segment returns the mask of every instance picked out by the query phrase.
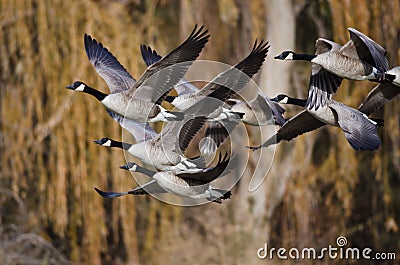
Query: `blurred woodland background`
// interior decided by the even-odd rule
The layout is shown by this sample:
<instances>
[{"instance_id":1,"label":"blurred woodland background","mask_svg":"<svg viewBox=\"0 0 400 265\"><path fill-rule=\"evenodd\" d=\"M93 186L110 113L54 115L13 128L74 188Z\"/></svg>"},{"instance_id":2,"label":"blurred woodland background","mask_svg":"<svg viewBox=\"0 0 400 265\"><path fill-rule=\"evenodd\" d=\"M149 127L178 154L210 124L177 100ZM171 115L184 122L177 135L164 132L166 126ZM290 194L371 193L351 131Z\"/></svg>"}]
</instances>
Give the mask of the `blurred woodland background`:
<instances>
[{"instance_id":1,"label":"blurred woodland background","mask_svg":"<svg viewBox=\"0 0 400 265\"><path fill-rule=\"evenodd\" d=\"M146 196L136 197L128 196L112 200L103 199L93 189L94 185L103 189L123 191L135 187L131 176L117 167L125 162L123 152L99 147L91 142L104 136L121 139L120 128L106 113L102 105L92 98L66 90L65 86L79 79L106 92L106 86L87 59L83 44L83 33L88 33L108 47L136 79L145 68L140 55L139 44L149 44L163 55L174 48L189 34L195 23L203 24L210 30L211 38L200 58L234 64L250 50L255 38L270 40L271 48L266 63L256 80L267 95L272 96L282 92L299 97L307 97L310 64L299 62L284 62L273 60L273 56L287 49L313 54L315 40L321 36L344 44L348 39L347 27L353 27L368 35L388 50L390 67L400 64L400 2L396 0L254 0L222 0L212 1L190 0L122 0L118 1L0 0L0 256L1 264L292 264L290 260L258 260L256 252L265 242L274 247L312 247L319 248L335 245L337 236L346 236L350 247L369 247L376 251L396 252L400 259L400 110L399 97L374 116L385 119L385 126L378 130L383 143L376 152L354 152L339 129L327 127L299 137L291 142L279 144L271 171L262 186L254 194L248 191L249 176L253 173L258 153L252 154L244 179L234 188L232 198L221 205L212 204L196 207L175 207ZM345 80L334 98L356 108L375 84L368 82L350 82ZM363 260L334 260L335 264L376 264ZM299 260L300 264L332 264L332 260ZM300 109L286 107L290 117ZM254 133L252 143L260 143L260 138ZM395 264L395 261L383 261L378 264Z\"/></svg>"}]
</instances>

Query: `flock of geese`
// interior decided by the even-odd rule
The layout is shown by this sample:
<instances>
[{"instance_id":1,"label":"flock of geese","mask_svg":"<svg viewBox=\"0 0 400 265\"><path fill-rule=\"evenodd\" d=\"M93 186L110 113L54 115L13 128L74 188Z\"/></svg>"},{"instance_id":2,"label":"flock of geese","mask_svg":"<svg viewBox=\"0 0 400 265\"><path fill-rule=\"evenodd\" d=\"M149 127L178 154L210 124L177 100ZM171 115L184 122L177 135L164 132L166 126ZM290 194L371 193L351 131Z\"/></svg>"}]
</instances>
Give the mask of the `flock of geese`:
<instances>
[{"instance_id":1,"label":"flock of geese","mask_svg":"<svg viewBox=\"0 0 400 265\"><path fill-rule=\"evenodd\" d=\"M259 146L247 146L253 150L272 145L284 140L288 141L304 133L315 130L325 125L341 127L351 147L356 150L376 150L381 144L376 128L383 125L383 121L367 117L400 93L400 67L389 69L386 50L367 36L353 28L349 28L350 39L344 46L329 40L320 38L316 41L315 54L299 54L292 51L285 51L274 58L281 60L304 60L312 63L308 94L307 99L294 98L281 94L271 99L259 92L252 101L246 101L240 98L239 94L264 63L270 43L256 40L250 53L242 60L232 67L221 73L200 89L184 78L185 74L204 48L210 37L206 28L196 26L184 42L165 56L161 56L149 46L141 45L140 50L147 69L137 80L133 78L108 49L89 35L84 34L84 44L87 56L99 75L103 78L110 91L108 95L80 81L76 81L66 88L92 95L105 106L108 114L135 138L135 143L127 143L106 138L94 141L98 145L123 149L146 165L154 167L156 172L132 162L119 167L132 172L139 172L151 178L150 182L125 192L104 191L94 188L104 198L113 198L129 194L139 195L144 194L170 193L180 196L217 202L231 197L231 191L211 187L211 182L232 172L235 168L237 155L219 152L218 162L212 167L206 163L206 157L214 157L218 149L229 136L231 131L241 122L253 126L274 125L279 127L275 134ZM379 83L356 110L332 99L332 95L338 90L343 78L354 80L367 80ZM194 137L201 131L205 127L199 146L200 157L186 157L185 152ZM290 119L283 118L284 110L279 104L294 104L305 109ZM148 124L152 122L165 122L165 126L158 133ZM169 94L174 89L178 95Z\"/></svg>"}]
</instances>

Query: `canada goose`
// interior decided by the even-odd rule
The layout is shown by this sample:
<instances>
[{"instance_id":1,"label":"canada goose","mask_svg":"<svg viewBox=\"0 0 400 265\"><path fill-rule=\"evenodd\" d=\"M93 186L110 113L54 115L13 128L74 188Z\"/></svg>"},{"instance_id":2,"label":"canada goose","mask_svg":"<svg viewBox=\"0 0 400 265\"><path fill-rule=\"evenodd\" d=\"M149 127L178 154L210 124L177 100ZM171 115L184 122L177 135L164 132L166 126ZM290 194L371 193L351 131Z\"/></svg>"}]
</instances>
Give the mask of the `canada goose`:
<instances>
[{"instance_id":1,"label":"canada goose","mask_svg":"<svg viewBox=\"0 0 400 265\"><path fill-rule=\"evenodd\" d=\"M295 116L291 118L278 130L276 134L271 137L260 146L252 147L248 147L253 150L254 150L274 144L278 143L282 140L290 141L292 139L304 133L315 130L327 124L341 128L345 133L345 135L352 148L356 150L376 150L379 146L381 142L377 134L376 129L380 124L373 120L368 118L364 113L333 100L326 100L327 104L316 110L307 108ZM291 98L285 95L280 95L272 100L279 100L280 102L304 106L304 100Z\"/></svg>"},{"instance_id":2,"label":"canada goose","mask_svg":"<svg viewBox=\"0 0 400 265\"><path fill-rule=\"evenodd\" d=\"M186 120L170 122L163 128L161 132L156 138L134 144L127 144L115 141L105 138L95 141L98 145L123 148L146 164L151 165L160 170L184 170L199 167L192 161L190 161L182 155L195 135L203 126L208 116L216 110L225 101L234 93L240 91L249 80L259 69L265 59L268 49L264 43L256 41L250 54L238 64L218 76L219 82L215 83L211 83L212 88L207 97L202 98L190 107L184 110ZM245 75L237 75L237 71L243 71Z\"/></svg>"},{"instance_id":3,"label":"canada goose","mask_svg":"<svg viewBox=\"0 0 400 265\"><path fill-rule=\"evenodd\" d=\"M194 169L199 168L203 168L206 166L205 161L202 157L191 159L184 156L183 153L186 150L187 146L183 147L181 143L180 144L181 149L179 151L174 142L170 142L168 145L164 145L162 141L175 141L175 133L173 134L169 134L161 138L160 134L155 138L148 140L138 142L134 144L131 144L113 140L108 138L104 138L93 141L97 144L106 147L111 147L120 148L125 150L132 155L136 157L146 164L154 167L158 170L166 170L173 171Z\"/></svg>"},{"instance_id":4,"label":"canada goose","mask_svg":"<svg viewBox=\"0 0 400 265\"><path fill-rule=\"evenodd\" d=\"M296 105L301 107L305 107L307 99L303 99L293 98L288 96L284 94L280 94L273 98L271 100L277 103L283 104ZM384 125L384 121L382 119L372 118L368 118L371 120L376 123L376 124L378 127L382 127ZM367 116L368 116L372 113L366 112L365 112L360 108L356 109L361 112Z\"/></svg>"},{"instance_id":5,"label":"canada goose","mask_svg":"<svg viewBox=\"0 0 400 265\"><path fill-rule=\"evenodd\" d=\"M161 59L147 68L140 78L136 81L117 60L101 43L97 41L85 33L84 40L87 55L90 61L94 66L99 75L105 80L110 90L110 94L105 94L91 87L80 81L75 82L67 88L86 93L95 97L108 109L130 119L142 122L146 121L153 122L160 121L181 120L183 117L183 113L172 113L164 109L160 105L166 95L183 76L190 66L200 53L209 39L210 35L206 35L208 30L203 30L203 26L198 29L196 26L186 41Z\"/></svg>"},{"instance_id":6,"label":"canada goose","mask_svg":"<svg viewBox=\"0 0 400 265\"><path fill-rule=\"evenodd\" d=\"M320 38L316 42L316 50L315 55L297 54L291 51L284 51L274 59L287 60L306 60L312 62L312 73L310 79L309 93L306 105L308 108L318 110L319 106L324 106L327 102L337 90L341 83L343 78L358 80L364 80L369 79L373 81L385 82L392 81L394 77L392 74L386 73L388 68L388 63L385 49L363 34L355 29L349 28L350 36L351 39L343 46L332 41Z\"/></svg>"},{"instance_id":7,"label":"canada goose","mask_svg":"<svg viewBox=\"0 0 400 265\"><path fill-rule=\"evenodd\" d=\"M220 108L209 117L205 135L205 141L201 142L200 150L203 155L212 155L220 145L226 140L229 135L229 128L233 128L232 124L227 124L222 125L219 121L227 119L228 123L231 122L237 123L240 119L246 124L258 126L260 125L275 124L282 126L285 121L281 114L285 111L278 104L271 102L269 98L259 94L255 99L248 104L241 100L232 99L228 99L227 104ZM192 105L202 98L206 97L208 93L211 93L212 86L206 86L201 90L189 82L183 77L175 87L179 96L167 96L166 100L177 108L181 110ZM143 45L141 51L143 59L147 65L157 61L162 58L156 51L149 47ZM207 140L211 137L212 141ZM270 116L272 111L273 117ZM211 83L216 80L214 79Z\"/></svg>"},{"instance_id":8,"label":"canada goose","mask_svg":"<svg viewBox=\"0 0 400 265\"><path fill-rule=\"evenodd\" d=\"M396 76L392 83L383 83L379 84L372 90L370 92L365 99L358 109L367 115L369 115L373 113L379 109L383 107L384 104L400 94L400 65L389 70L388 73Z\"/></svg>"},{"instance_id":9,"label":"canada goose","mask_svg":"<svg viewBox=\"0 0 400 265\"><path fill-rule=\"evenodd\" d=\"M273 98L271 98L271 101L278 103L284 104L295 105L303 107L307 106L306 105L307 99L303 99L293 98L288 96L284 94L280 94Z\"/></svg>"},{"instance_id":10,"label":"canada goose","mask_svg":"<svg viewBox=\"0 0 400 265\"><path fill-rule=\"evenodd\" d=\"M113 198L129 194L137 195L161 193L171 193L176 195L198 199L203 198L220 204L222 199L229 199L231 195L231 191L212 188L210 182L231 172L232 166L228 167L229 161L231 161L225 157L221 160L221 155L219 158L218 164L212 168L200 169L196 171L182 171L178 172L166 171L156 172L142 167L134 163L130 162L120 167L120 168L134 172L142 173L154 179L141 186L126 192L107 192L94 188L102 197L109 198Z\"/></svg>"},{"instance_id":11,"label":"canada goose","mask_svg":"<svg viewBox=\"0 0 400 265\"><path fill-rule=\"evenodd\" d=\"M388 63L386 50L367 36L353 28L348 28L350 35L350 40L343 46L332 41L321 38L317 40L315 45L316 51L316 55L302 54L297 54L292 51L284 51L274 59L287 60L307 60L320 66L324 69L340 77L355 80L372 80L380 82L388 81L390 82L396 77L386 73L388 69Z\"/></svg>"}]
</instances>

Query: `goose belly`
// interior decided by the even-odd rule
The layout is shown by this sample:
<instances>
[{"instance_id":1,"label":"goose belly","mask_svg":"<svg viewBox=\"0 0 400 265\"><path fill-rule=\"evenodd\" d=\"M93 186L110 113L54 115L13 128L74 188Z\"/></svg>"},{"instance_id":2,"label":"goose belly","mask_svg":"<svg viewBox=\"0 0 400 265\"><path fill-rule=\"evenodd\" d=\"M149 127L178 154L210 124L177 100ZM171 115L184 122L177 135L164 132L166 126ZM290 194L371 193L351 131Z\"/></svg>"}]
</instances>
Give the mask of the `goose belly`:
<instances>
[{"instance_id":1,"label":"goose belly","mask_svg":"<svg viewBox=\"0 0 400 265\"><path fill-rule=\"evenodd\" d=\"M307 110L312 116L321 121L327 124L335 126L338 126L337 119L334 113L328 106L326 106L318 108L318 110L312 109L307 108Z\"/></svg>"},{"instance_id":2,"label":"goose belly","mask_svg":"<svg viewBox=\"0 0 400 265\"><path fill-rule=\"evenodd\" d=\"M314 58L311 62L318 64L328 71L334 74L343 78L355 80L364 80L374 78L373 70L372 66L362 62L361 60L350 58L346 56L342 55L338 53L323 53Z\"/></svg>"},{"instance_id":3,"label":"goose belly","mask_svg":"<svg viewBox=\"0 0 400 265\"><path fill-rule=\"evenodd\" d=\"M105 98L102 102L105 107L125 117L126 118L131 119L137 121L145 122L149 118L151 118L157 115L156 110L156 105L153 103L135 99L127 100L127 97L123 97L119 95L111 94Z\"/></svg>"},{"instance_id":4,"label":"goose belly","mask_svg":"<svg viewBox=\"0 0 400 265\"><path fill-rule=\"evenodd\" d=\"M129 153L139 159L144 163L148 165L153 166L160 170L173 170L175 165L181 163L181 157L177 154L173 152L168 152L162 148L158 147L159 146L152 145L148 142L144 142L133 145L128 151Z\"/></svg>"},{"instance_id":5,"label":"goose belly","mask_svg":"<svg viewBox=\"0 0 400 265\"><path fill-rule=\"evenodd\" d=\"M201 184L197 181L184 180L175 175L171 172L159 172L152 177L156 179L158 184L164 189L169 192L180 196L189 197L195 197L206 192L209 188L209 184Z\"/></svg>"}]
</instances>

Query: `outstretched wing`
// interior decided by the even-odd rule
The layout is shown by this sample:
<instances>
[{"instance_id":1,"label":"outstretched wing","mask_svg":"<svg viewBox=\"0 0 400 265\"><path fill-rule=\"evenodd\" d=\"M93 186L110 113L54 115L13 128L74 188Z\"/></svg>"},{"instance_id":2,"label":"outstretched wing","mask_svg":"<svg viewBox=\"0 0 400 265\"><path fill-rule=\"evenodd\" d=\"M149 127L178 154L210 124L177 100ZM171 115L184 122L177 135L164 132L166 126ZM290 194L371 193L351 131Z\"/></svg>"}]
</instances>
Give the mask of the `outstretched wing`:
<instances>
[{"instance_id":1,"label":"outstretched wing","mask_svg":"<svg viewBox=\"0 0 400 265\"><path fill-rule=\"evenodd\" d=\"M142 44L140 47L142 57L147 66L148 67L161 60L162 56L161 56L154 50L149 46Z\"/></svg>"},{"instance_id":2,"label":"outstretched wing","mask_svg":"<svg viewBox=\"0 0 400 265\"><path fill-rule=\"evenodd\" d=\"M159 61L162 57L154 50L150 47L145 45L141 45L141 51L142 57L148 67L153 64ZM175 89L178 94L178 95L193 94L198 93L199 89L188 81L188 80L183 77L179 81L175 86Z\"/></svg>"},{"instance_id":3,"label":"outstretched wing","mask_svg":"<svg viewBox=\"0 0 400 265\"><path fill-rule=\"evenodd\" d=\"M327 101L331 99L333 94L337 91L343 79L343 78L331 73L324 69L320 66L314 63L313 62L309 85L309 89L307 101L305 106L311 109L315 108L315 110L327 104Z\"/></svg>"},{"instance_id":4,"label":"outstretched wing","mask_svg":"<svg viewBox=\"0 0 400 265\"><path fill-rule=\"evenodd\" d=\"M135 188L131 190L124 192L103 191L95 187L94 189L103 197L106 198L114 198L130 194L135 195L155 194L158 193L168 193L163 188L159 186L156 180L152 180L147 183L141 186Z\"/></svg>"},{"instance_id":5,"label":"outstretched wing","mask_svg":"<svg viewBox=\"0 0 400 265\"><path fill-rule=\"evenodd\" d=\"M388 69L387 51L381 46L364 34L353 28L348 28L350 34L350 38L354 44L359 58L364 61L373 66L382 72L386 72Z\"/></svg>"},{"instance_id":6,"label":"outstretched wing","mask_svg":"<svg viewBox=\"0 0 400 265\"><path fill-rule=\"evenodd\" d=\"M273 144L276 144L283 140L289 141L304 133L312 131L318 129L326 124L313 117L307 110L303 110L303 111L288 120L277 132L261 145L256 147L249 147L253 150L256 150L262 147L267 147Z\"/></svg>"},{"instance_id":7,"label":"outstretched wing","mask_svg":"<svg viewBox=\"0 0 400 265\"><path fill-rule=\"evenodd\" d=\"M233 67L227 70L220 74L206 85L203 89L200 90L199 95L211 97L224 101L229 98L234 94L239 92L250 80L254 74L258 72L266 58L269 48L268 42L258 41L256 40L254 44L253 48L249 55L244 59Z\"/></svg>"},{"instance_id":8,"label":"outstretched wing","mask_svg":"<svg viewBox=\"0 0 400 265\"><path fill-rule=\"evenodd\" d=\"M357 110L349 107L338 102L335 104L330 104L329 106L336 114L338 118L338 123L341 128L344 132L347 139L353 149L358 150L370 150L368 151L376 150L379 146L381 142L379 137L377 134L377 129L375 124L370 120L364 114Z\"/></svg>"},{"instance_id":9,"label":"outstretched wing","mask_svg":"<svg viewBox=\"0 0 400 265\"><path fill-rule=\"evenodd\" d=\"M199 55L210 37L207 33L203 26L198 29L196 24L196 26L188 38L182 44L158 61L147 68L146 70L138 80L131 92L134 93L134 97L143 100L153 102L159 104L164 100L164 98L173 88L184 75L190 66Z\"/></svg>"},{"instance_id":10,"label":"outstretched wing","mask_svg":"<svg viewBox=\"0 0 400 265\"><path fill-rule=\"evenodd\" d=\"M358 110L368 116L384 106L385 103L391 100L395 97L400 94L400 87L395 85L391 83L383 83L378 85L372 90L370 92L365 99L363 103L359 106Z\"/></svg>"},{"instance_id":11,"label":"outstretched wing","mask_svg":"<svg viewBox=\"0 0 400 265\"><path fill-rule=\"evenodd\" d=\"M306 104L306 107L317 110L321 106L326 105L328 100L330 100L332 96L337 90L341 83L343 78L329 72L323 68L319 64L312 63L312 69L310 77L308 96ZM316 50L315 54L318 55L330 51L339 51L342 46L332 41L323 38L319 38L316 42L315 46Z\"/></svg>"},{"instance_id":12,"label":"outstretched wing","mask_svg":"<svg viewBox=\"0 0 400 265\"><path fill-rule=\"evenodd\" d=\"M285 118L281 115L283 114L285 110L278 104L270 100L269 97L258 94L255 100L255 102L264 113L269 114L267 113L272 113L274 119L279 126L283 126L285 122Z\"/></svg>"},{"instance_id":13,"label":"outstretched wing","mask_svg":"<svg viewBox=\"0 0 400 265\"><path fill-rule=\"evenodd\" d=\"M85 33L84 38L84 44L87 56L89 60L93 65L99 75L103 78L110 90L110 93L117 93L122 91L127 90L133 87L136 81L128 72L119 62L113 54L99 42L98 42L89 35Z\"/></svg>"}]
</instances>

